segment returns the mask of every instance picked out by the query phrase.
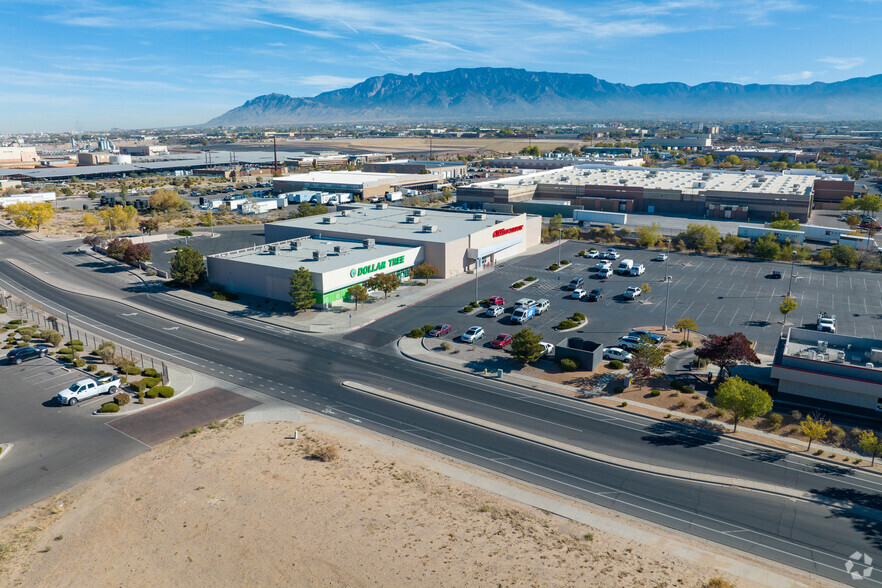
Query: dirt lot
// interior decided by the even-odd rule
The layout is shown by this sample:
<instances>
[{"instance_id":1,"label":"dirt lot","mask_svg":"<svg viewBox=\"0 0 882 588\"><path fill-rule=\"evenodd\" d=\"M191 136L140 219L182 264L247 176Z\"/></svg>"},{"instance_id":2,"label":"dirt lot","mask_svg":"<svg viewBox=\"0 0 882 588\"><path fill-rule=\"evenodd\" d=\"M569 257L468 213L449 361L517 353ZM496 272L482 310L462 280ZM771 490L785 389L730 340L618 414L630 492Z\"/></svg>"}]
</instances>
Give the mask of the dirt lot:
<instances>
[{"instance_id":1,"label":"dirt lot","mask_svg":"<svg viewBox=\"0 0 882 588\"><path fill-rule=\"evenodd\" d=\"M465 585L596 586L699 586L715 575L734 579L713 569L718 557L732 563L732 554L707 552L708 547L633 522L635 533L661 533L663 540L651 546L582 525L495 495L432 471L426 463L438 463L434 456L314 419L313 424L269 423L244 426L237 418L171 441L65 493L0 521L0 584L56 586L89 585L276 585L283 584L335 586L398 585L451 586ZM339 458L326 463L309 457L315 450L330 444L339 449ZM737 586L757 585L739 579ZM317 431L330 426L333 434ZM689 553L691 560L675 555Z\"/></svg>"}]
</instances>

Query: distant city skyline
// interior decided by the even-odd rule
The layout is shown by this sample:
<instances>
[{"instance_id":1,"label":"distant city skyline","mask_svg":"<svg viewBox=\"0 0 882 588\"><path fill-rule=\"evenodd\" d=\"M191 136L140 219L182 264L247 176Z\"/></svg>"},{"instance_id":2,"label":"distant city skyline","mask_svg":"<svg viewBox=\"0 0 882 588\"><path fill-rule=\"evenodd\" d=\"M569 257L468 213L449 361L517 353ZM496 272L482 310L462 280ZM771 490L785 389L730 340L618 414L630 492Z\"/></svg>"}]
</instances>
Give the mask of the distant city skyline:
<instances>
[{"instance_id":1,"label":"distant city skyline","mask_svg":"<svg viewBox=\"0 0 882 588\"><path fill-rule=\"evenodd\" d=\"M415 2L333 0L313 3L271 0L253 4L229 1L147 1L137 4L103 0L63 3L56 0L37 0L24 3L0 0L5 35L0 36L0 53L6 57L0 69L0 133L164 127L202 123L258 95L277 92L301 97L352 85L369 77L390 73L404 74L483 66L590 74L614 83L636 84L674 81L692 85L712 81L795 84L836 81L881 73L870 52L882 19L882 0L844 0L835 5L817 0L743 0L729 3L712 0L505 2L488 5L458 0Z\"/></svg>"}]
</instances>

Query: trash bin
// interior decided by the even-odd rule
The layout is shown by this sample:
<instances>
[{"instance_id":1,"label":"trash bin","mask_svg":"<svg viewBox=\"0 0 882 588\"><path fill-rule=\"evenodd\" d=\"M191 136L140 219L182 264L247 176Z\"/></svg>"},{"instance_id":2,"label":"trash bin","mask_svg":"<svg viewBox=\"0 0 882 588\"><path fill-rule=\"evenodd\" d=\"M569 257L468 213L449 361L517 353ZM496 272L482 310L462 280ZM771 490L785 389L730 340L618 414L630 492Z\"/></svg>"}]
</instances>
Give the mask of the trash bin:
<instances>
[{"instance_id":1,"label":"trash bin","mask_svg":"<svg viewBox=\"0 0 882 588\"><path fill-rule=\"evenodd\" d=\"M502 369L498 369L497 372L497 377L501 379L503 376L503 371Z\"/></svg>"}]
</instances>

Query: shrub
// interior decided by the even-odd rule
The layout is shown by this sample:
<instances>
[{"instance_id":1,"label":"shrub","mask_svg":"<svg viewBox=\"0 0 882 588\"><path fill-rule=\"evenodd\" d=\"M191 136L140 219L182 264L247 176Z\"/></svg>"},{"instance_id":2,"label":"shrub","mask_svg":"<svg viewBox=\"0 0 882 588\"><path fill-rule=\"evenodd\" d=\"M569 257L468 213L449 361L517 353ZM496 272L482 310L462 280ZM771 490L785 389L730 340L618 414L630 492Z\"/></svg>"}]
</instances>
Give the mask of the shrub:
<instances>
[{"instance_id":1,"label":"shrub","mask_svg":"<svg viewBox=\"0 0 882 588\"><path fill-rule=\"evenodd\" d=\"M3 306L0 306L0 314L4 314L7 313L7 308Z\"/></svg>"},{"instance_id":2,"label":"shrub","mask_svg":"<svg viewBox=\"0 0 882 588\"><path fill-rule=\"evenodd\" d=\"M419 328L413 328L407 335L407 337L415 339L423 337L425 334L423 330Z\"/></svg>"},{"instance_id":3,"label":"shrub","mask_svg":"<svg viewBox=\"0 0 882 588\"><path fill-rule=\"evenodd\" d=\"M619 407L626 407L628 406L628 402L626 401L624 401L620 403Z\"/></svg>"},{"instance_id":4,"label":"shrub","mask_svg":"<svg viewBox=\"0 0 882 588\"><path fill-rule=\"evenodd\" d=\"M613 393L617 395L623 393L624 391L624 387L622 386L615 386L613 389Z\"/></svg>"},{"instance_id":5,"label":"shrub","mask_svg":"<svg viewBox=\"0 0 882 588\"><path fill-rule=\"evenodd\" d=\"M659 397L661 393L660 390L656 389L652 389L650 393L650 396L655 397Z\"/></svg>"},{"instance_id":6,"label":"shrub","mask_svg":"<svg viewBox=\"0 0 882 588\"><path fill-rule=\"evenodd\" d=\"M783 416L778 413L771 413L765 418L770 429L776 429L780 427L783 423Z\"/></svg>"},{"instance_id":7,"label":"shrub","mask_svg":"<svg viewBox=\"0 0 882 588\"><path fill-rule=\"evenodd\" d=\"M216 290L212 292L212 298L216 300L225 301L236 301L240 298L237 294L221 290Z\"/></svg>"},{"instance_id":8,"label":"shrub","mask_svg":"<svg viewBox=\"0 0 882 588\"><path fill-rule=\"evenodd\" d=\"M831 441L835 443L840 444L845 440L845 432L843 428L836 425L833 425L828 433L828 437Z\"/></svg>"},{"instance_id":9,"label":"shrub","mask_svg":"<svg viewBox=\"0 0 882 588\"><path fill-rule=\"evenodd\" d=\"M675 390L682 390L685 384L682 381L678 380L672 380L670 386Z\"/></svg>"},{"instance_id":10,"label":"shrub","mask_svg":"<svg viewBox=\"0 0 882 588\"><path fill-rule=\"evenodd\" d=\"M676 391L675 391L670 394L670 397L678 397L680 394L680 392Z\"/></svg>"},{"instance_id":11,"label":"shrub","mask_svg":"<svg viewBox=\"0 0 882 588\"><path fill-rule=\"evenodd\" d=\"M90 372L95 372L97 369L97 365L95 364L90 364L85 368Z\"/></svg>"},{"instance_id":12,"label":"shrub","mask_svg":"<svg viewBox=\"0 0 882 588\"><path fill-rule=\"evenodd\" d=\"M114 413L119 412L120 406L114 402L110 402L101 406L98 410L99 413Z\"/></svg>"},{"instance_id":13,"label":"shrub","mask_svg":"<svg viewBox=\"0 0 882 588\"><path fill-rule=\"evenodd\" d=\"M559 265L555 263L548 267L552 271L556 271L561 268L560 267Z\"/></svg>"},{"instance_id":14,"label":"shrub","mask_svg":"<svg viewBox=\"0 0 882 588\"><path fill-rule=\"evenodd\" d=\"M84 345L83 341L79 340L72 340L68 343L73 346L78 346L82 347Z\"/></svg>"},{"instance_id":15,"label":"shrub","mask_svg":"<svg viewBox=\"0 0 882 588\"><path fill-rule=\"evenodd\" d=\"M128 367L123 371L127 375L141 375L141 368L133 365Z\"/></svg>"},{"instance_id":16,"label":"shrub","mask_svg":"<svg viewBox=\"0 0 882 588\"><path fill-rule=\"evenodd\" d=\"M672 407L673 410L678 410L682 409L686 407L686 402L682 401L678 402L674 405Z\"/></svg>"},{"instance_id":17,"label":"shrub","mask_svg":"<svg viewBox=\"0 0 882 588\"><path fill-rule=\"evenodd\" d=\"M87 362L83 359L80 358L73 360L73 365L77 368L81 368L85 366Z\"/></svg>"},{"instance_id":18,"label":"shrub","mask_svg":"<svg viewBox=\"0 0 882 588\"><path fill-rule=\"evenodd\" d=\"M423 325L423 327L422 328L425 333L428 333L434 329L436 327L433 325Z\"/></svg>"},{"instance_id":19,"label":"shrub","mask_svg":"<svg viewBox=\"0 0 882 588\"><path fill-rule=\"evenodd\" d=\"M121 407L126 405L130 402L131 398L129 394L121 392L113 396L114 401Z\"/></svg>"},{"instance_id":20,"label":"shrub","mask_svg":"<svg viewBox=\"0 0 882 588\"><path fill-rule=\"evenodd\" d=\"M156 377L159 375L157 371L153 368L147 368L143 370L143 375L151 378Z\"/></svg>"},{"instance_id":21,"label":"shrub","mask_svg":"<svg viewBox=\"0 0 882 588\"><path fill-rule=\"evenodd\" d=\"M695 394L695 390L693 387L689 386L684 386L681 391L683 393L689 395Z\"/></svg>"},{"instance_id":22,"label":"shrub","mask_svg":"<svg viewBox=\"0 0 882 588\"><path fill-rule=\"evenodd\" d=\"M567 260L562 260L560 263L561 266L569 265L571 263Z\"/></svg>"},{"instance_id":23,"label":"shrub","mask_svg":"<svg viewBox=\"0 0 882 588\"><path fill-rule=\"evenodd\" d=\"M571 319L576 322L581 322L585 320L585 315L581 313L577 312L576 312L572 315Z\"/></svg>"},{"instance_id":24,"label":"shrub","mask_svg":"<svg viewBox=\"0 0 882 588\"><path fill-rule=\"evenodd\" d=\"M441 347L441 349L445 351L449 351L451 348L451 344L448 342L443 342L440 347Z\"/></svg>"},{"instance_id":25,"label":"shrub","mask_svg":"<svg viewBox=\"0 0 882 588\"><path fill-rule=\"evenodd\" d=\"M337 448L332 445L325 445L316 449L311 453L310 457L321 462L328 462L336 460L339 456Z\"/></svg>"},{"instance_id":26,"label":"shrub","mask_svg":"<svg viewBox=\"0 0 882 588\"><path fill-rule=\"evenodd\" d=\"M709 402L705 400L699 403L698 406L699 409L706 410L712 408L713 405Z\"/></svg>"},{"instance_id":27,"label":"shrub","mask_svg":"<svg viewBox=\"0 0 882 588\"><path fill-rule=\"evenodd\" d=\"M158 386L148 390L144 395L148 398L150 399L154 399L158 397L159 393L158 391L159 387Z\"/></svg>"},{"instance_id":28,"label":"shrub","mask_svg":"<svg viewBox=\"0 0 882 588\"><path fill-rule=\"evenodd\" d=\"M482 306L488 305L489 303L489 299L483 299L478 303Z\"/></svg>"},{"instance_id":29,"label":"shrub","mask_svg":"<svg viewBox=\"0 0 882 588\"><path fill-rule=\"evenodd\" d=\"M701 588L735 588L735 585L720 577L712 577L708 581L701 585Z\"/></svg>"},{"instance_id":30,"label":"shrub","mask_svg":"<svg viewBox=\"0 0 882 588\"><path fill-rule=\"evenodd\" d=\"M819 456L823 454L825 450L819 449L814 453L814 455Z\"/></svg>"},{"instance_id":31,"label":"shrub","mask_svg":"<svg viewBox=\"0 0 882 588\"><path fill-rule=\"evenodd\" d=\"M624 366L623 362L619 360L611 360L607 365L608 369L613 369L615 370L622 369Z\"/></svg>"},{"instance_id":32,"label":"shrub","mask_svg":"<svg viewBox=\"0 0 882 588\"><path fill-rule=\"evenodd\" d=\"M58 354L63 354L68 355L72 354L72 349L69 347L63 347L58 350Z\"/></svg>"},{"instance_id":33,"label":"shrub","mask_svg":"<svg viewBox=\"0 0 882 588\"><path fill-rule=\"evenodd\" d=\"M582 257L586 254L586 250L582 250L578 252L577 256Z\"/></svg>"},{"instance_id":34,"label":"shrub","mask_svg":"<svg viewBox=\"0 0 882 588\"><path fill-rule=\"evenodd\" d=\"M693 342L689 340L682 340L677 344L681 347L687 348L691 348L693 346Z\"/></svg>"},{"instance_id":35,"label":"shrub","mask_svg":"<svg viewBox=\"0 0 882 588\"><path fill-rule=\"evenodd\" d=\"M724 409L720 408L716 408L713 414L714 418L721 418L725 416L726 412Z\"/></svg>"},{"instance_id":36,"label":"shrub","mask_svg":"<svg viewBox=\"0 0 882 588\"><path fill-rule=\"evenodd\" d=\"M144 393L140 391L137 394L137 402L140 404L144 404Z\"/></svg>"},{"instance_id":37,"label":"shrub","mask_svg":"<svg viewBox=\"0 0 882 588\"><path fill-rule=\"evenodd\" d=\"M12 320L7 323L7 327L14 325L20 325L22 324L22 320L20 319L15 319L13 320Z\"/></svg>"},{"instance_id":38,"label":"shrub","mask_svg":"<svg viewBox=\"0 0 882 588\"><path fill-rule=\"evenodd\" d=\"M560 363L561 369L566 372L569 372L577 370L580 364L575 360L570 358L561 358Z\"/></svg>"},{"instance_id":39,"label":"shrub","mask_svg":"<svg viewBox=\"0 0 882 588\"><path fill-rule=\"evenodd\" d=\"M463 312L466 313L471 313L474 309L475 308L469 305L463 308Z\"/></svg>"},{"instance_id":40,"label":"shrub","mask_svg":"<svg viewBox=\"0 0 882 588\"><path fill-rule=\"evenodd\" d=\"M791 418L795 421L801 421L803 417L802 413L798 410L793 410L791 413Z\"/></svg>"},{"instance_id":41,"label":"shrub","mask_svg":"<svg viewBox=\"0 0 882 588\"><path fill-rule=\"evenodd\" d=\"M565 330L575 328L579 324L570 319L566 319L561 321L558 326L558 330Z\"/></svg>"},{"instance_id":42,"label":"shrub","mask_svg":"<svg viewBox=\"0 0 882 588\"><path fill-rule=\"evenodd\" d=\"M511 286L514 288L520 288L526 285L525 284L525 283L520 281L515 283Z\"/></svg>"},{"instance_id":43,"label":"shrub","mask_svg":"<svg viewBox=\"0 0 882 588\"><path fill-rule=\"evenodd\" d=\"M163 398L171 398L174 394L174 389L169 386L156 386L151 388L149 392L154 393Z\"/></svg>"},{"instance_id":44,"label":"shrub","mask_svg":"<svg viewBox=\"0 0 882 588\"><path fill-rule=\"evenodd\" d=\"M526 282L531 282L536 281L537 278L533 277L534 276L530 276L526 278L525 279Z\"/></svg>"},{"instance_id":45,"label":"shrub","mask_svg":"<svg viewBox=\"0 0 882 588\"><path fill-rule=\"evenodd\" d=\"M70 354L65 354L59 353L56 355L56 359L65 363L70 362L73 360L73 356Z\"/></svg>"}]
</instances>

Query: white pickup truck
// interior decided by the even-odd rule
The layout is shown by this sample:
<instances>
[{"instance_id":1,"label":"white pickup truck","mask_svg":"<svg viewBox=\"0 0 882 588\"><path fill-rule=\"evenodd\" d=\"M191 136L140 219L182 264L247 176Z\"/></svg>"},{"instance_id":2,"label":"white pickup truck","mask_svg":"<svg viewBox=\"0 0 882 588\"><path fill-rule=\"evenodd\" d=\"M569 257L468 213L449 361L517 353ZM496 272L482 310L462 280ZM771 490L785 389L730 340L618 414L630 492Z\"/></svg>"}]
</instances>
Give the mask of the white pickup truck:
<instances>
[{"instance_id":1,"label":"white pickup truck","mask_svg":"<svg viewBox=\"0 0 882 588\"><path fill-rule=\"evenodd\" d=\"M119 379L113 376L108 376L97 379L86 379L78 381L73 384L68 388L58 393L56 397L62 405L72 406L79 402L101 394L112 394L116 393L121 383Z\"/></svg>"},{"instance_id":2,"label":"white pickup truck","mask_svg":"<svg viewBox=\"0 0 882 588\"><path fill-rule=\"evenodd\" d=\"M818 314L816 326L818 331L834 333L836 332L836 316L823 312Z\"/></svg>"}]
</instances>

